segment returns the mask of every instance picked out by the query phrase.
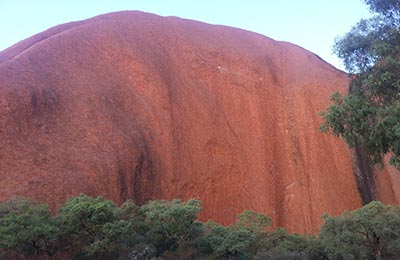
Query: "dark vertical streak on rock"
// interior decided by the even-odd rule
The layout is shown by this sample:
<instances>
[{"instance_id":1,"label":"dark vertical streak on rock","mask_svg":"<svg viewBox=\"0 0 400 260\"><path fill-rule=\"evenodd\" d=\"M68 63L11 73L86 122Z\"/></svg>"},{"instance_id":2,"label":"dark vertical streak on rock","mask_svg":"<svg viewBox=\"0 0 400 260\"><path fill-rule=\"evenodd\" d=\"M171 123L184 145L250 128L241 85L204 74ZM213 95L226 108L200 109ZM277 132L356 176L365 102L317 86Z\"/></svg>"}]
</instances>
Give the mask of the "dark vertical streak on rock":
<instances>
[{"instance_id":1,"label":"dark vertical streak on rock","mask_svg":"<svg viewBox=\"0 0 400 260\"><path fill-rule=\"evenodd\" d=\"M134 201L138 204L143 204L149 200L154 199L153 196L159 192L155 190L156 188L156 180L155 171L147 149L144 150L137 159L136 167L134 168L133 177L134 182L133 183L133 195Z\"/></svg>"},{"instance_id":2,"label":"dark vertical streak on rock","mask_svg":"<svg viewBox=\"0 0 400 260\"><path fill-rule=\"evenodd\" d=\"M126 173L121 165L119 165L119 167L117 171L118 180L119 188L119 196L120 202L123 202L127 200L129 195L128 193L128 189L127 182L128 182Z\"/></svg>"}]
</instances>

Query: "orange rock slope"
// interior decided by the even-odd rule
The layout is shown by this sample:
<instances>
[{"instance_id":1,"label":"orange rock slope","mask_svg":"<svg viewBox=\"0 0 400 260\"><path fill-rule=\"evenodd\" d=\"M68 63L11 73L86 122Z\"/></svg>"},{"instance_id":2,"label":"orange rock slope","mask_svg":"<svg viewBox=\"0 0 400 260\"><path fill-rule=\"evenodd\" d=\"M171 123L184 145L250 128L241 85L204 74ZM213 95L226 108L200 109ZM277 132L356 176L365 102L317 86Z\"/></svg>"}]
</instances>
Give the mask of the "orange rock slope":
<instances>
[{"instance_id":1,"label":"orange rock slope","mask_svg":"<svg viewBox=\"0 0 400 260\"><path fill-rule=\"evenodd\" d=\"M233 222L236 214L246 209L256 210L271 216L275 226L283 226L292 231L307 233L316 231L321 223L320 215L326 212L334 214L361 206L362 202L357 186L351 152L341 140L319 132L319 112L326 108L331 94L334 90L346 91L347 76L306 50L289 43L276 41L254 33L229 27L212 25L171 17L166 18L139 12L120 12L55 27L19 43L0 53L0 198L3 200L17 195L48 202L53 208L64 202L66 198L82 193L102 195L119 203L132 198L140 204L150 199L197 198L203 201L204 211L201 217L226 224ZM399 189L386 171L380 183L387 201L397 204Z\"/></svg>"}]
</instances>

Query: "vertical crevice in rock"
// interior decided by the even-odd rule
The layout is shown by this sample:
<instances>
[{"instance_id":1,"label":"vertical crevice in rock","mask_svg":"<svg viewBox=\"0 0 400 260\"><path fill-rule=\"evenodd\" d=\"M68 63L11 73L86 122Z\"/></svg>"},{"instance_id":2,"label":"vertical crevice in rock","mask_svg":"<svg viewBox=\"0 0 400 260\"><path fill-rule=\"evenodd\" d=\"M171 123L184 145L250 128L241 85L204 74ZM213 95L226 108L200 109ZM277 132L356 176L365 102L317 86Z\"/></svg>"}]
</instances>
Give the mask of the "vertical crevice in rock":
<instances>
[{"instance_id":1,"label":"vertical crevice in rock","mask_svg":"<svg viewBox=\"0 0 400 260\"><path fill-rule=\"evenodd\" d=\"M370 165L370 162L363 145L359 144L353 148L352 154L353 152L354 168L354 174L356 179L359 192L361 196L362 202L364 205L376 199L376 195L375 182L373 171Z\"/></svg>"}]
</instances>

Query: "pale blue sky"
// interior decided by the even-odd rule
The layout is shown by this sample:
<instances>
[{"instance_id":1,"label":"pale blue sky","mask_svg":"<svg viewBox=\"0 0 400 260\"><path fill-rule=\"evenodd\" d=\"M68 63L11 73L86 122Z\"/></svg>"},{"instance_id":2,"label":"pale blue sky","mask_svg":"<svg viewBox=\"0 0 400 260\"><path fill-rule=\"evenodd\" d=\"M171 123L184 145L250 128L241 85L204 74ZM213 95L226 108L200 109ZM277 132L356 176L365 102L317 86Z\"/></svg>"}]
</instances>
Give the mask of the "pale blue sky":
<instances>
[{"instance_id":1,"label":"pale blue sky","mask_svg":"<svg viewBox=\"0 0 400 260\"><path fill-rule=\"evenodd\" d=\"M345 34L359 19L369 16L367 7L362 0L0 0L0 51L21 40L58 24L89 18L93 16L105 13L124 10L140 10L166 16L176 16L205 22L213 24L221 24L240 28L260 33L277 40L289 41L305 48L315 53L330 63L341 68L341 63L332 53L331 47L336 36Z\"/></svg>"}]
</instances>

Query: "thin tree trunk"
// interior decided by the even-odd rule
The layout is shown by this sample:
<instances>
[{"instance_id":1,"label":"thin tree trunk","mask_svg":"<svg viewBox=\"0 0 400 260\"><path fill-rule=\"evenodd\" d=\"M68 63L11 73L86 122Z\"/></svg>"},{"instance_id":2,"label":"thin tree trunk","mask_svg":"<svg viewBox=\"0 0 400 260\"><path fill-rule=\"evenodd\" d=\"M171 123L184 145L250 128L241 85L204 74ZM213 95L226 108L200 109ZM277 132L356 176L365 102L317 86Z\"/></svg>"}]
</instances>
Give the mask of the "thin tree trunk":
<instances>
[{"instance_id":1,"label":"thin tree trunk","mask_svg":"<svg viewBox=\"0 0 400 260\"><path fill-rule=\"evenodd\" d=\"M375 233L374 231L373 233L373 241L374 247L373 252L376 260L382 260L382 253L380 241L380 237L378 237Z\"/></svg>"}]
</instances>

